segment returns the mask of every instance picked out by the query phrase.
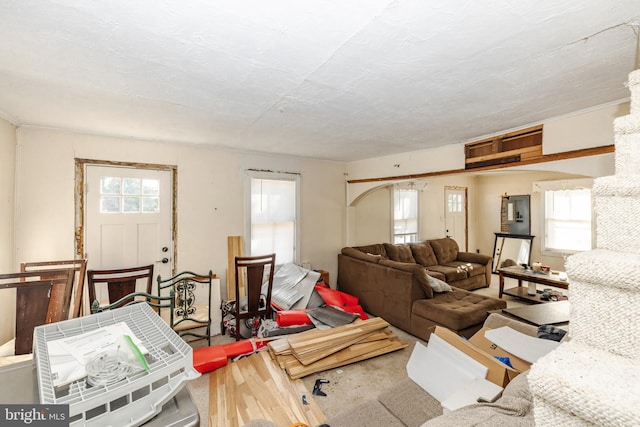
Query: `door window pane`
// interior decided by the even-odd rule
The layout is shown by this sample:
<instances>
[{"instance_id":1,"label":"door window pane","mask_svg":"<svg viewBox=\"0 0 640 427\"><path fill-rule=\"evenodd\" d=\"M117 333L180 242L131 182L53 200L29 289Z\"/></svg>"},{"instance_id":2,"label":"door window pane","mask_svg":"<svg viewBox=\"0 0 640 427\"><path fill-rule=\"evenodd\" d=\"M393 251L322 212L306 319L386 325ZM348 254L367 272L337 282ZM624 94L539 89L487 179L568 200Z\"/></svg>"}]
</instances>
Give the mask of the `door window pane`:
<instances>
[{"instance_id":1,"label":"door window pane","mask_svg":"<svg viewBox=\"0 0 640 427\"><path fill-rule=\"evenodd\" d=\"M140 190L141 186L140 179L134 178L124 178L123 181L123 191L122 189L123 194L129 194L133 195L140 194Z\"/></svg>"},{"instance_id":2,"label":"door window pane","mask_svg":"<svg viewBox=\"0 0 640 427\"><path fill-rule=\"evenodd\" d=\"M116 196L102 196L100 205L101 213L120 213L120 197Z\"/></svg>"},{"instance_id":3,"label":"door window pane","mask_svg":"<svg viewBox=\"0 0 640 427\"><path fill-rule=\"evenodd\" d=\"M140 212L140 198L138 197L134 197L126 196L124 197L123 198L123 212L126 213L136 213Z\"/></svg>"},{"instance_id":4,"label":"door window pane","mask_svg":"<svg viewBox=\"0 0 640 427\"><path fill-rule=\"evenodd\" d=\"M151 196L152 195L159 195L159 187L160 183L159 180L151 179L143 179L142 182L142 194L145 195Z\"/></svg>"},{"instance_id":5,"label":"door window pane","mask_svg":"<svg viewBox=\"0 0 640 427\"><path fill-rule=\"evenodd\" d=\"M120 177L101 177L101 194L120 194L121 182Z\"/></svg>"},{"instance_id":6,"label":"door window pane","mask_svg":"<svg viewBox=\"0 0 640 427\"><path fill-rule=\"evenodd\" d=\"M142 212L145 213L158 213L160 209L159 198L157 197L143 197L142 200Z\"/></svg>"},{"instance_id":7,"label":"door window pane","mask_svg":"<svg viewBox=\"0 0 640 427\"><path fill-rule=\"evenodd\" d=\"M159 193L160 181L155 179L149 179L110 177L101 177L101 192L100 213L160 213L160 197Z\"/></svg>"}]
</instances>

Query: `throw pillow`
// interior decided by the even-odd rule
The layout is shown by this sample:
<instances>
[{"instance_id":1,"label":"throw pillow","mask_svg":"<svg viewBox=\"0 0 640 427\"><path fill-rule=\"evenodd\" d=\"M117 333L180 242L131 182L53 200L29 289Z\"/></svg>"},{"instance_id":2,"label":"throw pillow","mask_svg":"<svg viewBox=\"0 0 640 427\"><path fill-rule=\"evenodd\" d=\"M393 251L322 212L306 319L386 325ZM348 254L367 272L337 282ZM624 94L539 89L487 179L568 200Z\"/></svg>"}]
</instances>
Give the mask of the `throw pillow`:
<instances>
[{"instance_id":1,"label":"throw pillow","mask_svg":"<svg viewBox=\"0 0 640 427\"><path fill-rule=\"evenodd\" d=\"M433 277L429 275L427 275L428 280L430 285L434 292L448 292L452 291L452 290L451 286L447 283L439 279Z\"/></svg>"}]
</instances>

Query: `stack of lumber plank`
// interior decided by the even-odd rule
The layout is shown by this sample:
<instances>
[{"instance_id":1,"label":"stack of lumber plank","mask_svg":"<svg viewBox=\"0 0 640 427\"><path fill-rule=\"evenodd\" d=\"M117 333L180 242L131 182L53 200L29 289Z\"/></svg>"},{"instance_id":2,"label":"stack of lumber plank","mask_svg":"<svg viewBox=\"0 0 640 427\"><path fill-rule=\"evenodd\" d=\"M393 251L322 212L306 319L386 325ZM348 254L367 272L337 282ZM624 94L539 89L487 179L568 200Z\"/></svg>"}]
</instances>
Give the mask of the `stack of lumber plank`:
<instances>
[{"instance_id":1,"label":"stack of lumber plank","mask_svg":"<svg viewBox=\"0 0 640 427\"><path fill-rule=\"evenodd\" d=\"M388 327L388 323L380 318L371 318L363 321L359 321L346 325L324 330L315 329L287 336L270 342L268 346L271 355L282 369L286 371L292 379L298 379L314 373L360 361L407 347L407 344L398 339Z\"/></svg>"}]
</instances>

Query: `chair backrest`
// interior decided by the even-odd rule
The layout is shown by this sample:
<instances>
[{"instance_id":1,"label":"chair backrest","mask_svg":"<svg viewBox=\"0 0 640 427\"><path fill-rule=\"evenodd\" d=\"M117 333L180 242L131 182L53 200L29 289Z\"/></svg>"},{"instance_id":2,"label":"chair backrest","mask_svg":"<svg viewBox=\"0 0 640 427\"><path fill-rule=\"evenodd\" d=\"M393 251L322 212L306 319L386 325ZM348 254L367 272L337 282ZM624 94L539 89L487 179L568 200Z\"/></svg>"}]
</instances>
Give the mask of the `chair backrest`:
<instances>
[{"instance_id":1,"label":"chair backrest","mask_svg":"<svg viewBox=\"0 0 640 427\"><path fill-rule=\"evenodd\" d=\"M91 307L91 313L93 314L138 303L146 303L153 307L158 311L163 308L169 309L170 314L170 318L173 319L173 315L175 300L175 295L172 289L167 296L158 296L143 292L135 292L125 296L117 301L106 305L101 305L98 300L93 300Z\"/></svg>"},{"instance_id":2,"label":"chair backrest","mask_svg":"<svg viewBox=\"0 0 640 427\"><path fill-rule=\"evenodd\" d=\"M195 291L197 284L203 284L208 290L207 297L207 301L200 301L201 304L209 306L211 301L212 283L213 274L210 270L207 276L188 271L184 271L166 279L162 279L160 275L157 276L157 289L158 295L166 294L166 290L169 289L174 292L176 297L175 307L175 321L171 322L170 326L175 327L181 322L191 320L196 311ZM207 322L210 322L210 307L207 308L209 312ZM194 328L199 326L194 324Z\"/></svg>"},{"instance_id":3,"label":"chair backrest","mask_svg":"<svg viewBox=\"0 0 640 427\"><path fill-rule=\"evenodd\" d=\"M46 261L38 262L22 262L20 265L21 272L38 271L53 269L68 268L72 268L75 270L73 287L72 292L72 298L70 318L80 317L82 315L84 288L87 264L87 259L80 259L78 260Z\"/></svg>"},{"instance_id":4,"label":"chair backrest","mask_svg":"<svg viewBox=\"0 0 640 427\"><path fill-rule=\"evenodd\" d=\"M240 295L239 290L239 278L244 276L246 280L245 284L246 290L246 305L238 300L235 305L235 314L236 320L254 317L268 317L272 314L271 298L275 265L275 253L263 256L235 257L235 263L236 295ZM265 282L265 270L267 270L267 287L264 301L262 307L261 304L262 287Z\"/></svg>"},{"instance_id":5,"label":"chair backrest","mask_svg":"<svg viewBox=\"0 0 640 427\"><path fill-rule=\"evenodd\" d=\"M216 277L210 270L207 276L187 271L183 271L169 278L163 280L159 274L157 278L157 295L166 295L167 291L175 292L175 302L170 318L159 310L161 316L180 337L190 336L200 339L207 339L208 344L211 345L211 311L212 279ZM201 292L203 287L207 290L205 302Z\"/></svg>"},{"instance_id":6,"label":"chair backrest","mask_svg":"<svg viewBox=\"0 0 640 427\"><path fill-rule=\"evenodd\" d=\"M64 269L24 272L0 275L0 289L16 288L15 341L15 355L26 354L32 352L33 336L33 331L36 326L68 319L75 272L73 268Z\"/></svg>"},{"instance_id":7,"label":"chair backrest","mask_svg":"<svg viewBox=\"0 0 640 427\"><path fill-rule=\"evenodd\" d=\"M136 292L136 285L139 279L144 282L144 292L151 294L152 288L154 264L142 266L118 269L92 270L87 270L87 275L89 298L92 304L97 298L97 286L106 287L108 294L108 299L107 303L111 304L121 299L126 296Z\"/></svg>"}]
</instances>

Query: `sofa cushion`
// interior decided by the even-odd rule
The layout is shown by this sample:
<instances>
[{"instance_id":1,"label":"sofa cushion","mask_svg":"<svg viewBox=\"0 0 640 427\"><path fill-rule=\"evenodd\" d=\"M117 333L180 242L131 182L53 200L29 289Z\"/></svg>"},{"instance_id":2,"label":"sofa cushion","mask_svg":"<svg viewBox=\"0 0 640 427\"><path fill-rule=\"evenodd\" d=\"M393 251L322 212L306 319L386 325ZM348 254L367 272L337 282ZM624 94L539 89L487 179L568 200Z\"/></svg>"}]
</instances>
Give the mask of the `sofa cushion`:
<instances>
[{"instance_id":1,"label":"sofa cushion","mask_svg":"<svg viewBox=\"0 0 640 427\"><path fill-rule=\"evenodd\" d=\"M457 266L447 265L435 265L429 267L429 270L438 272L443 274L446 282L451 283L456 281L463 280L467 278L467 272L458 268Z\"/></svg>"},{"instance_id":2,"label":"sofa cushion","mask_svg":"<svg viewBox=\"0 0 640 427\"><path fill-rule=\"evenodd\" d=\"M438 264L436 257L430 244L426 243L410 243L409 245L411 249L414 258L416 262L426 267Z\"/></svg>"},{"instance_id":3,"label":"sofa cushion","mask_svg":"<svg viewBox=\"0 0 640 427\"><path fill-rule=\"evenodd\" d=\"M343 255L369 262L378 263L382 259L382 255L375 255L368 253L363 252L358 249L350 247L346 247L341 250L341 252Z\"/></svg>"},{"instance_id":4,"label":"sofa cushion","mask_svg":"<svg viewBox=\"0 0 640 427\"><path fill-rule=\"evenodd\" d=\"M415 263L405 263L396 261L388 260L380 260L379 264L389 267L412 273L413 273L424 292L426 298L433 298L433 292L430 284L428 279L428 275L426 269L420 265Z\"/></svg>"},{"instance_id":5,"label":"sofa cushion","mask_svg":"<svg viewBox=\"0 0 640 427\"><path fill-rule=\"evenodd\" d=\"M488 314L488 311L506 308L506 301L485 296L454 288L451 292L439 293L434 295L433 299L426 299L415 301L413 305L413 314L430 320L455 331L459 331L472 326L483 323Z\"/></svg>"},{"instance_id":6,"label":"sofa cushion","mask_svg":"<svg viewBox=\"0 0 640 427\"><path fill-rule=\"evenodd\" d=\"M415 263L415 260L411 251L411 248L406 244L396 244L384 243L385 252L390 260L408 263Z\"/></svg>"},{"instance_id":7,"label":"sofa cushion","mask_svg":"<svg viewBox=\"0 0 640 427\"><path fill-rule=\"evenodd\" d=\"M383 244L373 244L369 245L353 247L356 249L366 254L376 255L380 255L383 258L388 258Z\"/></svg>"},{"instance_id":8,"label":"sofa cushion","mask_svg":"<svg viewBox=\"0 0 640 427\"><path fill-rule=\"evenodd\" d=\"M447 264L447 266L454 267L458 270L466 272L467 277L472 277L477 275L481 275L485 274L485 266L480 264L466 262L460 261L454 261Z\"/></svg>"},{"instance_id":9,"label":"sofa cushion","mask_svg":"<svg viewBox=\"0 0 640 427\"><path fill-rule=\"evenodd\" d=\"M442 238L440 239L428 240L428 242L432 247L438 261L438 264L447 264L456 260L458 255L459 249L457 242L453 239L449 238Z\"/></svg>"}]
</instances>

